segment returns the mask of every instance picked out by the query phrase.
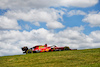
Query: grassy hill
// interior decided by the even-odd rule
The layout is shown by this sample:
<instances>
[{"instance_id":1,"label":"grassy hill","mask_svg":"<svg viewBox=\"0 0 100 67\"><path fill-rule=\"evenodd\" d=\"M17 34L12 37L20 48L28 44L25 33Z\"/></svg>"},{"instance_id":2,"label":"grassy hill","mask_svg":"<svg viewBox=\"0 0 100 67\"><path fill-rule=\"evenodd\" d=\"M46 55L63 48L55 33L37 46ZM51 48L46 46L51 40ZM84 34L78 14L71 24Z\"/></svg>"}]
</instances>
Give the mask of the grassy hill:
<instances>
[{"instance_id":1,"label":"grassy hill","mask_svg":"<svg viewBox=\"0 0 100 67\"><path fill-rule=\"evenodd\" d=\"M96 48L98 49L90 49L80 50L64 51L47 52L41 53L36 53L32 54L22 55L8 56L0 57L0 67L100 67L100 48Z\"/></svg>"}]
</instances>

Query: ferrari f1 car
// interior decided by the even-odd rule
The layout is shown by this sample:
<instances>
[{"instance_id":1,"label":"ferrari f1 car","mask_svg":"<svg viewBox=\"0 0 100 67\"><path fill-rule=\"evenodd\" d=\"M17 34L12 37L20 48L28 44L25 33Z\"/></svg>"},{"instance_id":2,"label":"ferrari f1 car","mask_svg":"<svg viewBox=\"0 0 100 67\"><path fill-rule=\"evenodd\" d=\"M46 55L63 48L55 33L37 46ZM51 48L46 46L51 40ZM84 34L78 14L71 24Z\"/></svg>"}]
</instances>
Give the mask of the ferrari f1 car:
<instances>
[{"instance_id":1,"label":"ferrari f1 car","mask_svg":"<svg viewBox=\"0 0 100 67\"><path fill-rule=\"evenodd\" d=\"M66 47L58 47L54 45L52 46L47 46L47 44L43 45L38 45L33 47L29 49L28 49L27 45L26 47L22 47L22 51L25 51L23 53L29 54L27 53L33 53L46 52L58 51L69 50L73 50L71 49L70 48L65 46Z\"/></svg>"}]
</instances>

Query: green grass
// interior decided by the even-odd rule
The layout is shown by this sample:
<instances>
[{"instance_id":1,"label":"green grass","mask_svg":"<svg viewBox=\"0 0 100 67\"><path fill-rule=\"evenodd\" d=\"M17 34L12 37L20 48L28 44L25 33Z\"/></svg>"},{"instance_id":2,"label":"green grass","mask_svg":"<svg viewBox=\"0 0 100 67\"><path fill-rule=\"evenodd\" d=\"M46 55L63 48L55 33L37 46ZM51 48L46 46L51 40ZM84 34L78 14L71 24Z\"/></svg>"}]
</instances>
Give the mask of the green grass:
<instances>
[{"instance_id":1,"label":"green grass","mask_svg":"<svg viewBox=\"0 0 100 67\"><path fill-rule=\"evenodd\" d=\"M100 67L100 48L96 48L98 49L92 49L80 50L64 51L47 52L41 53L36 53L32 54L22 55L8 56L0 57L0 67Z\"/></svg>"}]
</instances>

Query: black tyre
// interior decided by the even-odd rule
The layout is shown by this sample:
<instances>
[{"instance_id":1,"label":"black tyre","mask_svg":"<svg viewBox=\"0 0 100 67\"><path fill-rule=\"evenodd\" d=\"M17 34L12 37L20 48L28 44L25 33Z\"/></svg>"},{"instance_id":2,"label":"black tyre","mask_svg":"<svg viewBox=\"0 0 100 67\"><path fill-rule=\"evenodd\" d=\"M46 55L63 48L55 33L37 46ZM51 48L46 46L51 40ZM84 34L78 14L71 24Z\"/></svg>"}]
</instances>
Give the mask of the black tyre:
<instances>
[{"instance_id":1,"label":"black tyre","mask_svg":"<svg viewBox=\"0 0 100 67\"><path fill-rule=\"evenodd\" d=\"M70 48L68 47L64 47L64 50L70 50Z\"/></svg>"},{"instance_id":2,"label":"black tyre","mask_svg":"<svg viewBox=\"0 0 100 67\"><path fill-rule=\"evenodd\" d=\"M30 49L26 51L26 54L30 54L34 52Z\"/></svg>"},{"instance_id":3,"label":"black tyre","mask_svg":"<svg viewBox=\"0 0 100 67\"><path fill-rule=\"evenodd\" d=\"M53 48L53 51L55 51L55 48Z\"/></svg>"},{"instance_id":4,"label":"black tyre","mask_svg":"<svg viewBox=\"0 0 100 67\"><path fill-rule=\"evenodd\" d=\"M60 48L59 51L62 51Z\"/></svg>"}]
</instances>

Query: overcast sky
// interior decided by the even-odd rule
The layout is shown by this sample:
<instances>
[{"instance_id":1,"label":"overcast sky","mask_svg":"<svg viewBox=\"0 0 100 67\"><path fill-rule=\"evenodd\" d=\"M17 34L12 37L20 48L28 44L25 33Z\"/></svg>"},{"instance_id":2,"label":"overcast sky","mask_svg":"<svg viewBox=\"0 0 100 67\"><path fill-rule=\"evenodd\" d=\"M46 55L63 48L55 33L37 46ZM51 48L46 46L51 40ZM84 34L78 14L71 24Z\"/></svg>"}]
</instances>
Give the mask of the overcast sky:
<instances>
[{"instance_id":1,"label":"overcast sky","mask_svg":"<svg viewBox=\"0 0 100 67\"><path fill-rule=\"evenodd\" d=\"M100 0L0 0L0 56L13 55L22 54L21 47L25 46L32 47L36 45L43 45L46 43L49 45L65 46L69 46L72 49L83 49L96 48L100 48Z\"/></svg>"}]
</instances>

